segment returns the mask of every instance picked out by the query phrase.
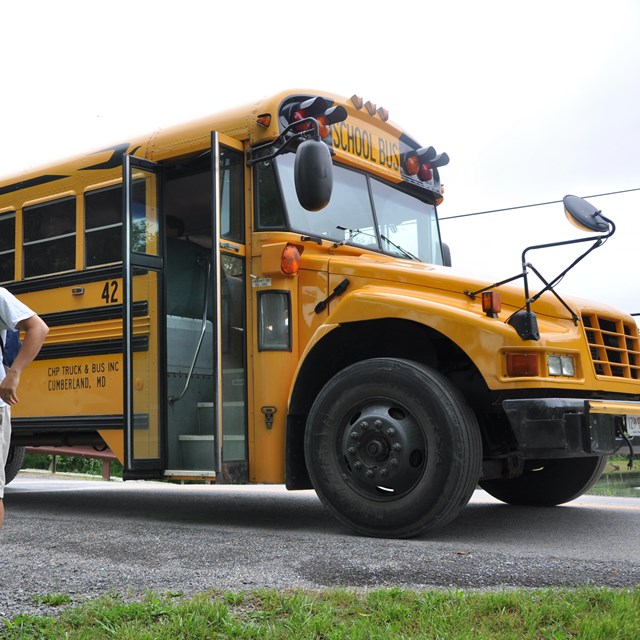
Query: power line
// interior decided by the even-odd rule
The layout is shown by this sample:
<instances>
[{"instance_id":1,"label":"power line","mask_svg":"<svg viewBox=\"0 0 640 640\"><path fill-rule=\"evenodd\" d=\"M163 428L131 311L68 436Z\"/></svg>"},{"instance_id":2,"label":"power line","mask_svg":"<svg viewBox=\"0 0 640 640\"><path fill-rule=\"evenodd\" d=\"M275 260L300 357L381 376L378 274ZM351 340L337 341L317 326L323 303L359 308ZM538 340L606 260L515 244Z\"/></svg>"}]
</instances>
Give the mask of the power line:
<instances>
[{"instance_id":1,"label":"power line","mask_svg":"<svg viewBox=\"0 0 640 640\"><path fill-rule=\"evenodd\" d=\"M454 215L454 216L439 217L440 221L445 220L469 217L474 216L492 213L503 212L527 208L543 206L554 204L562 203L562 200L555 200L553 201L543 202L497 209L483 211L465 214ZM640 191L640 186L639 188L635 188L585 196L585 198L594 198L614 195L636 191Z\"/></svg>"}]
</instances>

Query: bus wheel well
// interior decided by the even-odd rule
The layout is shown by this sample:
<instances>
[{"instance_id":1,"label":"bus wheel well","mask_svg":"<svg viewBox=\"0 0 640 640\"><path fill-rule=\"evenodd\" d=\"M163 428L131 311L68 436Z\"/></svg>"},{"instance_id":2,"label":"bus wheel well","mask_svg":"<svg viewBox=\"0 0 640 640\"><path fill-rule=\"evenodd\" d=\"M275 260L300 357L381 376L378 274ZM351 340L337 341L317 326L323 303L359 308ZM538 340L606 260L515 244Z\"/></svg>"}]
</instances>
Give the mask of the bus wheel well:
<instances>
[{"instance_id":1,"label":"bus wheel well","mask_svg":"<svg viewBox=\"0 0 640 640\"><path fill-rule=\"evenodd\" d=\"M389 357L416 361L439 371L450 379L462 392L466 399L486 393L486 386L475 366L467 355L450 339L431 328L411 321L399 319L383 319L343 324L325 336L308 354L300 369L293 389L287 422L286 455L286 482L289 489L311 488L304 457L304 434L307 416L316 397L327 382L342 369L357 362L372 358Z\"/></svg>"}]
</instances>

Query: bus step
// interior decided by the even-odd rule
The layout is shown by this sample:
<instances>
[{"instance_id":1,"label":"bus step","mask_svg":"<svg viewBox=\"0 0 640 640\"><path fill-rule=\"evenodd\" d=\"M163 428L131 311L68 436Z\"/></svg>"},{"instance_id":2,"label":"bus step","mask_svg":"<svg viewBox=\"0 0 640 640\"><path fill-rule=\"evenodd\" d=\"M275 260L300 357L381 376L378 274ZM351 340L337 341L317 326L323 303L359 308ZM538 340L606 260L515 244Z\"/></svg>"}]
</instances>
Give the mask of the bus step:
<instances>
[{"instance_id":1,"label":"bus step","mask_svg":"<svg viewBox=\"0 0 640 640\"><path fill-rule=\"evenodd\" d=\"M182 460L183 468L188 469L215 469L214 440L214 435L186 434L178 436L179 444Z\"/></svg>"}]
</instances>

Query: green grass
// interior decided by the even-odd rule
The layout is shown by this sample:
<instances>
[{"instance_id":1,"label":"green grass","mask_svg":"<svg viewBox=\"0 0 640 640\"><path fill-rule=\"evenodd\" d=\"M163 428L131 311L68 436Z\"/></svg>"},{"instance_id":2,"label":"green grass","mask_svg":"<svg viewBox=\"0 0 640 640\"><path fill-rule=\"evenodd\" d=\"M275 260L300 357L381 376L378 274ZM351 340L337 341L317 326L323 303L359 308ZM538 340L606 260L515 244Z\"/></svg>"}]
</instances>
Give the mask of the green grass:
<instances>
[{"instance_id":1,"label":"green grass","mask_svg":"<svg viewBox=\"0 0 640 640\"><path fill-rule=\"evenodd\" d=\"M604 472L599 481L589 489L588 493L592 495L598 495L614 497L640 497L640 461L636 455L631 469L628 468L628 456L611 456L609 460Z\"/></svg>"},{"instance_id":2,"label":"green grass","mask_svg":"<svg viewBox=\"0 0 640 640\"><path fill-rule=\"evenodd\" d=\"M69 605L72 601L70 596L66 594L61 594L57 593L55 594L35 595L31 597L35 603L42 604L54 607L64 605Z\"/></svg>"},{"instance_id":3,"label":"green grass","mask_svg":"<svg viewBox=\"0 0 640 640\"><path fill-rule=\"evenodd\" d=\"M615 590L600 588L494 592L434 591L416 592L393 589L359 593L339 590L322 592L290 591L281 593L273 590L231 593L211 592L188 597L149 594L142 602L129 602L117 596L105 596L61 611L57 617L36 617L24 615L5 622L1 635L4 640L43 639L97 640L115 638L122 640L186 640L234 638L245 639L358 640L423 638L428 639L567 639L594 640L637 639L640 634L640 591L639 587L633 590Z\"/></svg>"},{"instance_id":4,"label":"green grass","mask_svg":"<svg viewBox=\"0 0 640 640\"><path fill-rule=\"evenodd\" d=\"M629 455L617 455L609 457L608 462L603 475L606 475L612 473L619 473L624 474L637 472L640 468L640 455L633 455L633 464L632 469L628 469Z\"/></svg>"},{"instance_id":5,"label":"green grass","mask_svg":"<svg viewBox=\"0 0 640 640\"><path fill-rule=\"evenodd\" d=\"M103 464L102 460L89 458L61 456L56 456L56 469L58 472L79 473L93 475L100 478L102 475ZM47 470L51 468L53 456L48 454L39 454L27 453L22 468L25 469L32 469ZM122 477L122 465L116 461L111 461L111 477Z\"/></svg>"}]
</instances>

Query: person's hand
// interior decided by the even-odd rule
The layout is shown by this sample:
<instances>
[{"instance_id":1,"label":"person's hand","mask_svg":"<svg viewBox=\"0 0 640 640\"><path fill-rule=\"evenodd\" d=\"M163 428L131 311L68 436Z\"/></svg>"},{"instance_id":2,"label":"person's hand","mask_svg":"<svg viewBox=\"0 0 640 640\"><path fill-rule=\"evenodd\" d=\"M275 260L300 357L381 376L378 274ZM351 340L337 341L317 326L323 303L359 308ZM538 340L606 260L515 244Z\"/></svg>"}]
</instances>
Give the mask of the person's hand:
<instances>
[{"instance_id":1,"label":"person's hand","mask_svg":"<svg viewBox=\"0 0 640 640\"><path fill-rule=\"evenodd\" d=\"M0 384L0 399L10 405L18 403L17 390L20 379L20 372L10 369L6 372L6 376Z\"/></svg>"}]
</instances>

